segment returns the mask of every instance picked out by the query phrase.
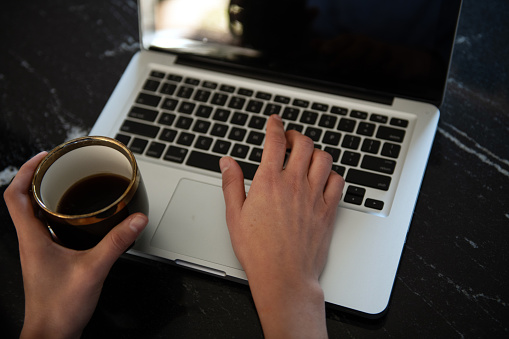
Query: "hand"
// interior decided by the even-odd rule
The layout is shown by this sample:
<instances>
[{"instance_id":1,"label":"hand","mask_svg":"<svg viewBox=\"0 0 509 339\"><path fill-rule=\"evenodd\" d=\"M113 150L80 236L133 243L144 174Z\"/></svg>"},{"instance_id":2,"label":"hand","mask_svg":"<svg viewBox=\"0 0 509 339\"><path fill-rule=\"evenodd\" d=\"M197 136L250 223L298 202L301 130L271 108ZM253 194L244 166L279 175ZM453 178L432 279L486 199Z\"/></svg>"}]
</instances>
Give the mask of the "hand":
<instances>
[{"instance_id":1,"label":"hand","mask_svg":"<svg viewBox=\"0 0 509 339\"><path fill-rule=\"evenodd\" d=\"M278 116L270 116L267 127L266 140L261 162L246 198L242 170L233 159L226 157L221 159L220 166L223 174L223 188L226 205L226 218L235 254L245 270L262 325L266 337L326 337L324 296L318 280L325 265L333 229L333 224L345 181L336 172L331 171L332 158L328 153L314 148L312 140L295 131L284 132L282 121ZM286 149L292 149L287 164L283 169Z\"/></svg>"},{"instance_id":2,"label":"hand","mask_svg":"<svg viewBox=\"0 0 509 339\"><path fill-rule=\"evenodd\" d=\"M79 338L83 329L90 319L97 304L104 281L111 267L121 254L125 252L145 227L148 221L147 217L142 214L133 214L117 226L94 248L84 251L76 251L61 246L53 241L45 224L37 218L32 204L33 200L29 191L33 175L37 166L46 154L44 151L24 164L4 194L4 198L17 231L25 295L25 320L21 338Z\"/></svg>"}]
</instances>

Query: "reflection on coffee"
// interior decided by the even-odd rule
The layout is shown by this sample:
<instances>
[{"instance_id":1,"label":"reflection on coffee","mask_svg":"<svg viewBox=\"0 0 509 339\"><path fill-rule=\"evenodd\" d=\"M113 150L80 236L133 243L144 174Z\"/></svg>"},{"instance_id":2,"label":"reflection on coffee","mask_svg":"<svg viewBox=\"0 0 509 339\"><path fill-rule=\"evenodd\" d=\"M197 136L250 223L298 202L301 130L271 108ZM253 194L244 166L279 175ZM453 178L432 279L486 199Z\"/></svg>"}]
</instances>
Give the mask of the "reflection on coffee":
<instances>
[{"instance_id":1,"label":"reflection on coffee","mask_svg":"<svg viewBox=\"0 0 509 339\"><path fill-rule=\"evenodd\" d=\"M130 181L125 177L110 173L104 173L90 176L82 179L74 184L64 193L59 202L57 208L57 213L68 215L81 215L95 212L107 207L116 201L126 190L129 185Z\"/></svg>"}]
</instances>

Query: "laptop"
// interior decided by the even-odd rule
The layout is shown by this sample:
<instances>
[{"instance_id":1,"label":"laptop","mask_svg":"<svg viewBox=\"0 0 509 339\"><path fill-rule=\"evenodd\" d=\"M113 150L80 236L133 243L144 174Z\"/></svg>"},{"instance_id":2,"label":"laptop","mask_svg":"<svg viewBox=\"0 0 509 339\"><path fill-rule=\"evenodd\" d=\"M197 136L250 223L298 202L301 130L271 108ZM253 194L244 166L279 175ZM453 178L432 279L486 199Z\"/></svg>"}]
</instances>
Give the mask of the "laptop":
<instances>
[{"instance_id":1,"label":"laptop","mask_svg":"<svg viewBox=\"0 0 509 339\"><path fill-rule=\"evenodd\" d=\"M150 200L149 224L129 253L178 265L228 279L246 281L246 276L233 252L225 220L225 209L218 161L227 154L238 161L244 172L247 192L260 161L268 115L280 114L287 129L297 129L314 140L315 146L329 152L334 158L333 169L345 177L346 185L339 207L328 259L320 280L327 304L366 317L377 318L386 311L438 122L461 4L461 0L394 2L358 0L139 0L140 50L132 59L90 133L118 138L135 153Z\"/></svg>"}]
</instances>

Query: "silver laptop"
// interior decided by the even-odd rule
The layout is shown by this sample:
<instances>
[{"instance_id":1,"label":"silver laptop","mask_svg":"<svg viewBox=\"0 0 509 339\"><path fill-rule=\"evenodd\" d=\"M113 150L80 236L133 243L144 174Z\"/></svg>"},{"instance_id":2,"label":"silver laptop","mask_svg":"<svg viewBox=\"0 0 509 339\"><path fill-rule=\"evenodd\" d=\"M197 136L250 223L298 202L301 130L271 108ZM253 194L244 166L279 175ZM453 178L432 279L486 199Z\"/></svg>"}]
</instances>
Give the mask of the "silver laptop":
<instances>
[{"instance_id":1,"label":"silver laptop","mask_svg":"<svg viewBox=\"0 0 509 339\"><path fill-rule=\"evenodd\" d=\"M313 139L316 146L330 153L334 159L334 169L344 176L347 184L339 207L328 260L321 279L327 303L367 317L380 317L386 310L439 118L439 106L443 97L461 0L422 0L402 3L358 0L140 0L139 4L141 40L141 49L132 59L90 134L111 136L127 144L136 155L150 198L149 225L129 253L169 262L233 280L245 280L246 276L233 252L225 220L225 210L218 162L223 155L230 155L242 165L247 191L260 161L267 117L272 114L282 115L286 129L296 129Z\"/></svg>"}]
</instances>

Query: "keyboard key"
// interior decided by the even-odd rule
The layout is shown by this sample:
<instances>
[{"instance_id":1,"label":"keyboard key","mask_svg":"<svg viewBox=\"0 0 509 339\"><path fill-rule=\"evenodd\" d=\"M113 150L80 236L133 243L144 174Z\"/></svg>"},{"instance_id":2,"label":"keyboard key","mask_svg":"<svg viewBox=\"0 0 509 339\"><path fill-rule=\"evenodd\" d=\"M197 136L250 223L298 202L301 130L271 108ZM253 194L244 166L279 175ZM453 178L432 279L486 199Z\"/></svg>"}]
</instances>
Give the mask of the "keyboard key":
<instances>
[{"instance_id":1,"label":"keyboard key","mask_svg":"<svg viewBox=\"0 0 509 339\"><path fill-rule=\"evenodd\" d=\"M382 150L381 154L388 157L395 158L395 159L398 158L401 148L401 146L399 145L386 142L383 147Z\"/></svg>"},{"instance_id":2,"label":"keyboard key","mask_svg":"<svg viewBox=\"0 0 509 339\"><path fill-rule=\"evenodd\" d=\"M247 96L252 96L254 93L254 91L249 89L241 88L239 88L237 93L240 95Z\"/></svg>"},{"instance_id":3,"label":"keyboard key","mask_svg":"<svg viewBox=\"0 0 509 339\"><path fill-rule=\"evenodd\" d=\"M142 154L144 151L148 143L148 141L144 139L136 138L135 138L131 144L129 148L134 153Z\"/></svg>"},{"instance_id":4,"label":"keyboard key","mask_svg":"<svg viewBox=\"0 0 509 339\"><path fill-rule=\"evenodd\" d=\"M309 105L309 101L304 100L300 99L294 99L293 101L293 105L298 107L307 108Z\"/></svg>"},{"instance_id":5,"label":"keyboard key","mask_svg":"<svg viewBox=\"0 0 509 339\"><path fill-rule=\"evenodd\" d=\"M150 76L157 78L161 78L161 79L165 77L165 73L158 71L154 71L156 70L152 71L151 70Z\"/></svg>"},{"instance_id":6,"label":"keyboard key","mask_svg":"<svg viewBox=\"0 0 509 339\"><path fill-rule=\"evenodd\" d=\"M211 122L202 120L197 120L193 128L193 131L200 133L206 134L211 125Z\"/></svg>"},{"instance_id":7,"label":"keyboard key","mask_svg":"<svg viewBox=\"0 0 509 339\"><path fill-rule=\"evenodd\" d=\"M285 107L285 109L283 111L282 118L285 120L295 121L297 118L300 112L300 110L296 108L290 107Z\"/></svg>"},{"instance_id":8,"label":"keyboard key","mask_svg":"<svg viewBox=\"0 0 509 339\"><path fill-rule=\"evenodd\" d=\"M342 147L354 150L358 149L358 148L360 144L361 138L356 136L350 135L345 135L345 136L342 143Z\"/></svg>"},{"instance_id":9,"label":"keyboard key","mask_svg":"<svg viewBox=\"0 0 509 339\"><path fill-rule=\"evenodd\" d=\"M329 153L333 158L333 162L337 162L339 159L341 151L339 149L330 147L325 147L324 150L325 151Z\"/></svg>"},{"instance_id":10,"label":"keyboard key","mask_svg":"<svg viewBox=\"0 0 509 339\"><path fill-rule=\"evenodd\" d=\"M169 142L173 142L175 139L175 138L178 133L176 130L171 129L167 129L165 128L162 132L159 138L161 140Z\"/></svg>"},{"instance_id":11,"label":"keyboard key","mask_svg":"<svg viewBox=\"0 0 509 339\"><path fill-rule=\"evenodd\" d=\"M194 115L205 118L209 118L211 114L213 109L211 106L201 105L199 105Z\"/></svg>"},{"instance_id":12,"label":"keyboard key","mask_svg":"<svg viewBox=\"0 0 509 339\"><path fill-rule=\"evenodd\" d=\"M355 169L351 169L348 171L345 181L351 183L356 184L381 190L386 191L388 190L391 181L391 177L383 175L376 174L360 170Z\"/></svg>"},{"instance_id":13,"label":"keyboard key","mask_svg":"<svg viewBox=\"0 0 509 339\"><path fill-rule=\"evenodd\" d=\"M165 82L161 88L160 93L168 95L173 95L177 87L175 84L171 83L169 83Z\"/></svg>"},{"instance_id":14,"label":"keyboard key","mask_svg":"<svg viewBox=\"0 0 509 339\"><path fill-rule=\"evenodd\" d=\"M263 117L253 115L248 125L251 128L262 130L264 127L267 119Z\"/></svg>"},{"instance_id":15,"label":"keyboard key","mask_svg":"<svg viewBox=\"0 0 509 339\"><path fill-rule=\"evenodd\" d=\"M123 124L120 129L121 131L125 132L139 135L151 138L155 138L157 135L160 129L160 127L132 121L130 120L125 120Z\"/></svg>"},{"instance_id":16,"label":"keyboard key","mask_svg":"<svg viewBox=\"0 0 509 339\"><path fill-rule=\"evenodd\" d=\"M363 197L355 195L350 194L346 193L344 197L344 201L348 203L357 205L361 205L363 200Z\"/></svg>"},{"instance_id":17,"label":"keyboard key","mask_svg":"<svg viewBox=\"0 0 509 339\"><path fill-rule=\"evenodd\" d=\"M320 119L319 124L319 126L327 128L334 128L337 121L337 117L330 115L323 114Z\"/></svg>"},{"instance_id":18,"label":"keyboard key","mask_svg":"<svg viewBox=\"0 0 509 339\"><path fill-rule=\"evenodd\" d=\"M323 111L324 112L328 110L329 106L325 104L319 103L313 103L311 108L315 110Z\"/></svg>"},{"instance_id":19,"label":"keyboard key","mask_svg":"<svg viewBox=\"0 0 509 339\"><path fill-rule=\"evenodd\" d=\"M285 96L277 95L276 95L274 99L275 102L285 104L289 104L290 102L290 98Z\"/></svg>"},{"instance_id":20,"label":"keyboard key","mask_svg":"<svg viewBox=\"0 0 509 339\"><path fill-rule=\"evenodd\" d=\"M169 74L167 78L168 80L176 82L181 82L183 78L182 76L177 75L173 74Z\"/></svg>"},{"instance_id":21,"label":"keyboard key","mask_svg":"<svg viewBox=\"0 0 509 339\"><path fill-rule=\"evenodd\" d=\"M125 145L127 146L128 145L130 140L131 140L131 137L123 134L117 134L115 138L117 140L121 142Z\"/></svg>"},{"instance_id":22,"label":"keyboard key","mask_svg":"<svg viewBox=\"0 0 509 339\"><path fill-rule=\"evenodd\" d=\"M246 101L246 99L245 98L237 97L233 96L235 97L231 97L231 98L228 105L229 108L237 109L241 110L243 107Z\"/></svg>"},{"instance_id":23,"label":"keyboard key","mask_svg":"<svg viewBox=\"0 0 509 339\"><path fill-rule=\"evenodd\" d=\"M231 145L231 143L227 141L218 139L218 141L217 139L213 148L213 151L217 153L223 154L227 154L229 149Z\"/></svg>"},{"instance_id":24,"label":"keyboard key","mask_svg":"<svg viewBox=\"0 0 509 339\"><path fill-rule=\"evenodd\" d=\"M140 93L137 98L136 101L136 103L149 106L156 107L157 107L162 97L158 96L144 93Z\"/></svg>"},{"instance_id":25,"label":"keyboard key","mask_svg":"<svg viewBox=\"0 0 509 339\"><path fill-rule=\"evenodd\" d=\"M359 119L367 119L368 115L368 113L366 112L356 110L352 110L350 114L351 117Z\"/></svg>"},{"instance_id":26,"label":"keyboard key","mask_svg":"<svg viewBox=\"0 0 509 339\"><path fill-rule=\"evenodd\" d=\"M365 155L361 164L361 168L383 173L388 174L393 174L396 164L396 162L392 160L375 157L369 155Z\"/></svg>"},{"instance_id":27,"label":"keyboard key","mask_svg":"<svg viewBox=\"0 0 509 339\"><path fill-rule=\"evenodd\" d=\"M250 100L247 105L246 107L246 111L254 113L260 113L263 106L263 102L262 101L254 100Z\"/></svg>"},{"instance_id":28,"label":"keyboard key","mask_svg":"<svg viewBox=\"0 0 509 339\"><path fill-rule=\"evenodd\" d=\"M223 109L219 109L218 107L215 112L213 118L215 120L225 122L227 121L229 116L231 112L229 110Z\"/></svg>"},{"instance_id":29,"label":"keyboard key","mask_svg":"<svg viewBox=\"0 0 509 339\"><path fill-rule=\"evenodd\" d=\"M388 117L384 115L374 114L372 114L370 118L370 121L381 123L386 123L388 121Z\"/></svg>"},{"instance_id":30,"label":"keyboard key","mask_svg":"<svg viewBox=\"0 0 509 339\"><path fill-rule=\"evenodd\" d=\"M199 85L200 81L199 79L193 78L186 78L184 82L187 84L194 86L195 86Z\"/></svg>"},{"instance_id":31,"label":"keyboard key","mask_svg":"<svg viewBox=\"0 0 509 339\"><path fill-rule=\"evenodd\" d=\"M229 134L228 138L232 140L238 141L242 141L244 138L247 132L245 129L237 128L232 128Z\"/></svg>"},{"instance_id":32,"label":"keyboard key","mask_svg":"<svg viewBox=\"0 0 509 339\"><path fill-rule=\"evenodd\" d=\"M311 127L308 127L305 132L305 135L311 138L314 142L318 142L320 139L322 132L322 130L320 129L315 128Z\"/></svg>"},{"instance_id":33,"label":"keyboard key","mask_svg":"<svg viewBox=\"0 0 509 339\"><path fill-rule=\"evenodd\" d=\"M160 158L165 148L165 144L160 143L156 142L151 142L151 143L145 155L156 158Z\"/></svg>"},{"instance_id":34,"label":"keyboard key","mask_svg":"<svg viewBox=\"0 0 509 339\"><path fill-rule=\"evenodd\" d=\"M331 109L331 113L339 115L347 115L348 111L348 109L342 107L334 106Z\"/></svg>"},{"instance_id":35,"label":"keyboard key","mask_svg":"<svg viewBox=\"0 0 509 339\"><path fill-rule=\"evenodd\" d=\"M187 149L175 146L170 146L167 151L163 158L165 160L178 163L183 163L184 160L188 152L188 150Z\"/></svg>"},{"instance_id":36,"label":"keyboard key","mask_svg":"<svg viewBox=\"0 0 509 339\"><path fill-rule=\"evenodd\" d=\"M302 117L301 116L300 122L313 125L314 124L315 124L318 117L318 114L314 112L310 111L304 111Z\"/></svg>"},{"instance_id":37,"label":"keyboard key","mask_svg":"<svg viewBox=\"0 0 509 339\"><path fill-rule=\"evenodd\" d=\"M161 108L167 110L171 111L175 110L176 107L178 103L178 100L168 98L164 100L162 105Z\"/></svg>"},{"instance_id":38,"label":"keyboard key","mask_svg":"<svg viewBox=\"0 0 509 339\"><path fill-rule=\"evenodd\" d=\"M341 163L345 165L354 166L354 167L357 166L360 160L360 154L358 153L353 152L349 151L345 151L341 160Z\"/></svg>"},{"instance_id":39,"label":"keyboard key","mask_svg":"<svg viewBox=\"0 0 509 339\"><path fill-rule=\"evenodd\" d=\"M214 124L211 131L211 135L220 137L224 137L226 134L228 130L228 127L229 126L217 123L215 124Z\"/></svg>"},{"instance_id":40,"label":"keyboard key","mask_svg":"<svg viewBox=\"0 0 509 339\"><path fill-rule=\"evenodd\" d=\"M208 150L210 147L213 141L213 139L209 137L201 136L199 136L195 144L195 147L199 149L206 150Z\"/></svg>"},{"instance_id":41,"label":"keyboard key","mask_svg":"<svg viewBox=\"0 0 509 339\"><path fill-rule=\"evenodd\" d=\"M339 145L340 137L341 139L341 134L339 133L334 132L330 131L326 131L324 136L322 142L329 145L333 145L335 146Z\"/></svg>"},{"instance_id":42,"label":"keyboard key","mask_svg":"<svg viewBox=\"0 0 509 339\"><path fill-rule=\"evenodd\" d=\"M352 185L349 185L348 189L347 190L347 194L349 194L357 196L364 197L365 193L366 193L366 189L364 188Z\"/></svg>"},{"instance_id":43,"label":"keyboard key","mask_svg":"<svg viewBox=\"0 0 509 339\"><path fill-rule=\"evenodd\" d=\"M275 104L267 104L263 114L269 116L275 114L279 114L281 110L282 106Z\"/></svg>"},{"instance_id":44,"label":"keyboard key","mask_svg":"<svg viewBox=\"0 0 509 339\"><path fill-rule=\"evenodd\" d=\"M228 95L220 93L215 93L212 98L211 103L215 105L222 106L224 106L228 98Z\"/></svg>"},{"instance_id":45,"label":"keyboard key","mask_svg":"<svg viewBox=\"0 0 509 339\"><path fill-rule=\"evenodd\" d=\"M272 97L273 96L269 93L263 92L257 92L256 94L256 98L264 100L270 100Z\"/></svg>"},{"instance_id":46,"label":"keyboard key","mask_svg":"<svg viewBox=\"0 0 509 339\"><path fill-rule=\"evenodd\" d=\"M405 130L397 129L384 126L380 126L378 129L376 136L378 138L390 141L397 142L401 143L403 141L405 134Z\"/></svg>"},{"instance_id":47,"label":"keyboard key","mask_svg":"<svg viewBox=\"0 0 509 339\"><path fill-rule=\"evenodd\" d=\"M212 90L217 88L218 84L214 82L208 81L204 81L202 84L203 87L205 88L212 89Z\"/></svg>"},{"instance_id":48,"label":"keyboard key","mask_svg":"<svg viewBox=\"0 0 509 339\"><path fill-rule=\"evenodd\" d=\"M196 106L196 104L191 102L183 101L180 105L178 109L178 112L186 114L192 114L193 111Z\"/></svg>"},{"instance_id":49,"label":"keyboard key","mask_svg":"<svg viewBox=\"0 0 509 339\"><path fill-rule=\"evenodd\" d=\"M204 153L197 151L192 151L186 163L187 165L220 173L219 162L221 158L220 156ZM259 165L248 163L241 161L237 161L243 171L245 178L251 180L253 179L257 169Z\"/></svg>"},{"instance_id":50,"label":"keyboard key","mask_svg":"<svg viewBox=\"0 0 509 339\"><path fill-rule=\"evenodd\" d=\"M344 176L346 169L344 166L334 165L332 165L332 170L333 170L343 177L344 177Z\"/></svg>"},{"instance_id":51,"label":"keyboard key","mask_svg":"<svg viewBox=\"0 0 509 339\"><path fill-rule=\"evenodd\" d=\"M355 128L356 122L357 121L345 118L341 118L338 126L337 129L342 131L349 132L353 132Z\"/></svg>"},{"instance_id":52,"label":"keyboard key","mask_svg":"<svg viewBox=\"0 0 509 339\"><path fill-rule=\"evenodd\" d=\"M247 114L238 112L235 112L232 117L231 121L229 121L233 124L241 126L245 125L246 121L247 123L248 116Z\"/></svg>"},{"instance_id":53,"label":"keyboard key","mask_svg":"<svg viewBox=\"0 0 509 339\"><path fill-rule=\"evenodd\" d=\"M239 158L245 158L247 155L249 151L249 146L241 144L235 144L232 149L231 154L231 156Z\"/></svg>"},{"instance_id":54,"label":"keyboard key","mask_svg":"<svg viewBox=\"0 0 509 339\"><path fill-rule=\"evenodd\" d=\"M408 120L400 119L396 118L392 118L390 122L390 124L394 126L406 128L408 125Z\"/></svg>"},{"instance_id":55,"label":"keyboard key","mask_svg":"<svg viewBox=\"0 0 509 339\"><path fill-rule=\"evenodd\" d=\"M251 131L249 134L247 139L246 140L247 143L251 144L258 145L258 146L262 144L264 139L265 134L263 133L258 132L254 131Z\"/></svg>"},{"instance_id":56,"label":"keyboard key","mask_svg":"<svg viewBox=\"0 0 509 339\"><path fill-rule=\"evenodd\" d=\"M128 115L130 117L142 120L150 121L151 122L155 121L156 118L158 114L158 111L153 110L139 107L137 106L133 106L130 111Z\"/></svg>"},{"instance_id":57,"label":"keyboard key","mask_svg":"<svg viewBox=\"0 0 509 339\"><path fill-rule=\"evenodd\" d=\"M150 91L151 91L155 92L159 86L160 84L160 82L155 80L149 79L144 83L143 90Z\"/></svg>"},{"instance_id":58,"label":"keyboard key","mask_svg":"<svg viewBox=\"0 0 509 339\"><path fill-rule=\"evenodd\" d=\"M303 129L303 126L301 125L296 124L292 123L289 123L286 130L288 131L291 130L295 130L301 133L302 133Z\"/></svg>"},{"instance_id":59,"label":"keyboard key","mask_svg":"<svg viewBox=\"0 0 509 339\"><path fill-rule=\"evenodd\" d=\"M367 136L371 136L375 133L374 132L376 125L374 124L364 122L360 122L358 126L357 131L356 133L360 135Z\"/></svg>"},{"instance_id":60,"label":"keyboard key","mask_svg":"<svg viewBox=\"0 0 509 339\"><path fill-rule=\"evenodd\" d=\"M250 157L249 155L249 160L254 161L259 163L260 162L262 157L263 149L254 147L251 152Z\"/></svg>"},{"instance_id":61,"label":"keyboard key","mask_svg":"<svg viewBox=\"0 0 509 339\"><path fill-rule=\"evenodd\" d=\"M195 90L191 87L185 86L181 86L177 92L177 94L176 95L181 98L185 98L187 99L191 98L192 95L194 91Z\"/></svg>"},{"instance_id":62,"label":"keyboard key","mask_svg":"<svg viewBox=\"0 0 509 339\"><path fill-rule=\"evenodd\" d=\"M210 91L202 90L197 90L195 94L193 99L196 101L203 102L207 102L210 97L211 93Z\"/></svg>"},{"instance_id":63,"label":"keyboard key","mask_svg":"<svg viewBox=\"0 0 509 339\"><path fill-rule=\"evenodd\" d=\"M187 146L191 146L195 138L195 135L190 133L185 132L181 132L177 140L177 143L181 145Z\"/></svg>"},{"instance_id":64,"label":"keyboard key","mask_svg":"<svg viewBox=\"0 0 509 339\"><path fill-rule=\"evenodd\" d=\"M371 199L367 198L369 199L366 199L365 204L366 207L378 210L382 210L384 206L384 202L379 200Z\"/></svg>"},{"instance_id":65,"label":"keyboard key","mask_svg":"<svg viewBox=\"0 0 509 339\"><path fill-rule=\"evenodd\" d=\"M177 128L184 129L186 130L190 128L193 122L193 119L185 116L180 116L177 121L176 125L175 125Z\"/></svg>"},{"instance_id":66,"label":"keyboard key","mask_svg":"<svg viewBox=\"0 0 509 339\"><path fill-rule=\"evenodd\" d=\"M176 116L175 114L167 113L163 113L159 119L158 122L160 124L171 126L176 118Z\"/></svg>"},{"instance_id":67,"label":"keyboard key","mask_svg":"<svg viewBox=\"0 0 509 339\"><path fill-rule=\"evenodd\" d=\"M233 93L235 92L235 88L234 86L226 85L221 85L220 87L220 91L226 92L229 93Z\"/></svg>"},{"instance_id":68,"label":"keyboard key","mask_svg":"<svg viewBox=\"0 0 509 339\"><path fill-rule=\"evenodd\" d=\"M377 154L381 144L381 142L377 140L369 139L365 139L361 148L362 151L365 152L375 154Z\"/></svg>"}]
</instances>

